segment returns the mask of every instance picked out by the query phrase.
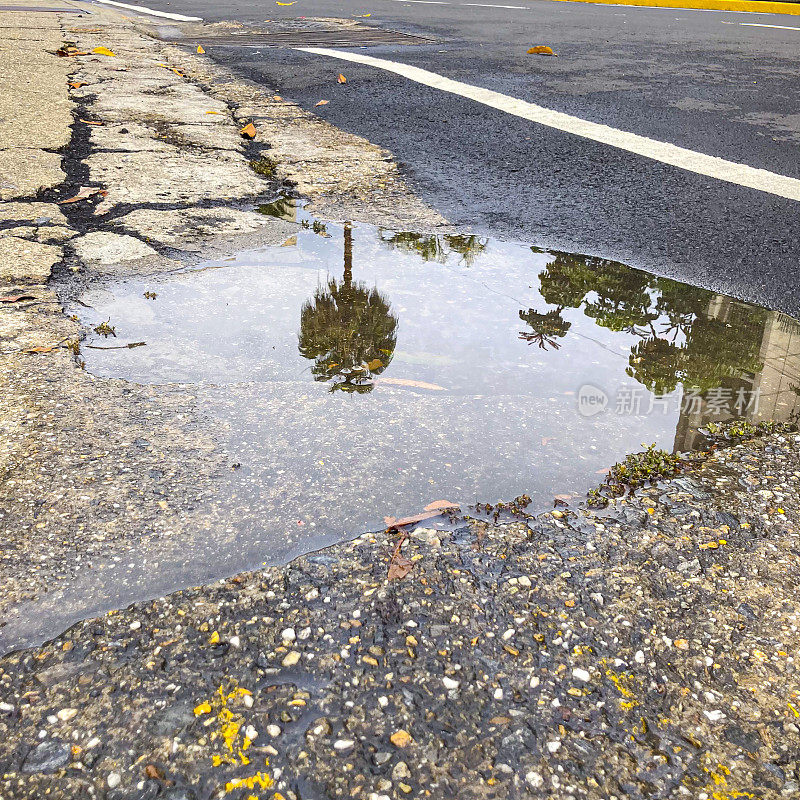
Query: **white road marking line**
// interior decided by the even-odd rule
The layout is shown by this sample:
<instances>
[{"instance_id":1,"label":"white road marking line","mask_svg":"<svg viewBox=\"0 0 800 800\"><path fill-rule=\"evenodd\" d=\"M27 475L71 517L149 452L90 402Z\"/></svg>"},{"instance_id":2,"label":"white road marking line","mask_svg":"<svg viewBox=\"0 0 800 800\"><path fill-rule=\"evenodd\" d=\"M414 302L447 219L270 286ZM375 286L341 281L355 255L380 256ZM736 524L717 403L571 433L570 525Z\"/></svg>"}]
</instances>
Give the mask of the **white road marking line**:
<instances>
[{"instance_id":1,"label":"white road marking line","mask_svg":"<svg viewBox=\"0 0 800 800\"><path fill-rule=\"evenodd\" d=\"M788 26L766 24L756 23L739 23L739 25L744 26L756 27L771 28L800 31L800 27Z\"/></svg>"},{"instance_id":2,"label":"white road marking line","mask_svg":"<svg viewBox=\"0 0 800 800\"><path fill-rule=\"evenodd\" d=\"M786 176L708 155L556 111L494 91L450 79L436 73L405 64L362 54L326 48L295 48L301 51L363 64L391 72L426 86L467 98L512 115L667 164L692 172L800 202L800 179Z\"/></svg>"},{"instance_id":3,"label":"white road marking line","mask_svg":"<svg viewBox=\"0 0 800 800\"><path fill-rule=\"evenodd\" d=\"M155 10L139 5L130 4L113 0L93 0L94 2L123 8L154 16L185 22L196 22L203 21L201 17L188 16Z\"/></svg>"},{"instance_id":4,"label":"white road marking line","mask_svg":"<svg viewBox=\"0 0 800 800\"><path fill-rule=\"evenodd\" d=\"M394 0L397 2L405 2L423 4L429 4L448 5L452 4L449 2L445 2L442 0Z\"/></svg>"}]
</instances>

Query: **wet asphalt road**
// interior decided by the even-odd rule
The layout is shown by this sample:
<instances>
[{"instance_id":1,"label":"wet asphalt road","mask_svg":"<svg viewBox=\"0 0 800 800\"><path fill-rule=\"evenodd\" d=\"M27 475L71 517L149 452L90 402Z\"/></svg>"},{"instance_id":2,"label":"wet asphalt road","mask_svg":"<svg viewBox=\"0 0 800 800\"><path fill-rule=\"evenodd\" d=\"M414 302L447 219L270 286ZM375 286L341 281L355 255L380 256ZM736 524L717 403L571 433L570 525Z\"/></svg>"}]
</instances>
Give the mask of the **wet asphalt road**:
<instances>
[{"instance_id":1,"label":"wet asphalt road","mask_svg":"<svg viewBox=\"0 0 800 800\"><path fill-rule=\"evenodd\" d=\"M380 70L287 49L216 48L205 44L209 55L264 83L344 129L362 135L393 152L420 195L454 222L482 233L611 258L800 315L800 243L797 202L698 175L530 122ZM207 20L236 19L250 24L281 17L350 17L370 13L365 23L439 38L436 45L371 47L368 54L414 65L586 119L784 175L800 178L800 30L755 27L751 24L799 26L798 17L514 0L522 9L377 0L362 2L302 0L290 7L236 0L222 5L202 0L151 0L153 8L199 15ZM525 55L534 43L553 46L559 58ZM340 70L348 76L346 86L335 83ZM315 109L320 98L330 103Z\"/></svg>"}]
</instances>

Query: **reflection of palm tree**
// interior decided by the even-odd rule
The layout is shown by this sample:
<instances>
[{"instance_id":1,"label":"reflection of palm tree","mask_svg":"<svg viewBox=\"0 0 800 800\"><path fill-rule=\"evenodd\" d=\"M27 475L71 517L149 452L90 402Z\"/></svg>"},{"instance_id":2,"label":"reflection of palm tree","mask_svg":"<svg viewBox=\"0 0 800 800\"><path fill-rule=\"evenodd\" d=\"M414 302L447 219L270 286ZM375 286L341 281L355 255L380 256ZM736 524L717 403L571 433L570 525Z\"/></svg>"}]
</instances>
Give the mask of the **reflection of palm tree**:
<instances>
[{"instance_id":1,"label":"reflection of palm tree","mask_svg":"<svg viewBox=\"0 0 800 800\"><path fill-rule=\"evenodd\" d=\"M332 381L331 390L364 393L373 389L372 377L382 373L391 361L396 343L398 320L391 312L390 305L377 289L360 282L354 282L352 272L352 229L347 223L344 230L344 274L341 283L331 278L302 306L299 339L299 353L314 362L311 370L316 381Z\"/></svg>"},{"instance_id":2,"label":"reflection of palm tree","mask_svg":"<svg viewBox=\"0 0 800 800\"><path fill-rule=\"evenodd\" d=\"M562 308L558 308L544 313L537 312L531 308L527 312L519 311L520 318L532 328L532 332L524 331L519 333L519 338L524 340L531 344L536 343L540 348L545 350L549 347L559 350L560 344L555 340L565 336L572 325L561 317Z\"/></svg>"}]
</instances>

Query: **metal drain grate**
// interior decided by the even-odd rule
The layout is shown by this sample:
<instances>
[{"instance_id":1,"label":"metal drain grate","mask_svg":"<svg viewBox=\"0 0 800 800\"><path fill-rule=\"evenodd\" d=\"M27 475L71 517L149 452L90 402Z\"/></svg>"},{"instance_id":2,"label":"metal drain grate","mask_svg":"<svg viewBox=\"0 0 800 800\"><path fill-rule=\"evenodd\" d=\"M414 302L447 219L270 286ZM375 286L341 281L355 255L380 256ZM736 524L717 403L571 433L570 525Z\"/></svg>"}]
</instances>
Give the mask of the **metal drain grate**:
<instances>
[{"instance_id":1,"label":"metal drain grate","mask_svg":"<svg viewBox=\"0 0 800 800\"><path fill-rule=\"evenodd\" d=\"M388 30L364 27L357 29L284 31L266 34L236 34L207 37L197 37L197 43L201 43L205 49L212 47L232 47L259 48L282 47L286 48L318 46L355 48L382 45L412 45L431 44L437 40ZM175 43L186 44L192 42L191 37L183 37Z\"/></svg>"}]
</instances>

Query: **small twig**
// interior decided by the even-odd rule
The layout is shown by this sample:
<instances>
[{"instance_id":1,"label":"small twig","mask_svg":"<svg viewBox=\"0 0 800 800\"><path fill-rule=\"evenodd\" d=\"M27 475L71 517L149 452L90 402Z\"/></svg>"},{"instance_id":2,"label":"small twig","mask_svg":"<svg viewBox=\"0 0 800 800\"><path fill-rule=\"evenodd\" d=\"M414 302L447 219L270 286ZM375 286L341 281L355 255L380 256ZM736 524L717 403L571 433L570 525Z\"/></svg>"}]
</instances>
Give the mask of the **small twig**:
<instances>
[{"instance_id":1,"label":"small twig","mask_svg":"<svg viewBox=\"0 0 800 800\"><path fill-rule=\"evenodd\" d=\"M88 349L108 350L123 349L130 349L143 346L146 346L146 342L135 342L123 345L113 346L108 346L84 345Z\"/></svg>"}]
</instances>

